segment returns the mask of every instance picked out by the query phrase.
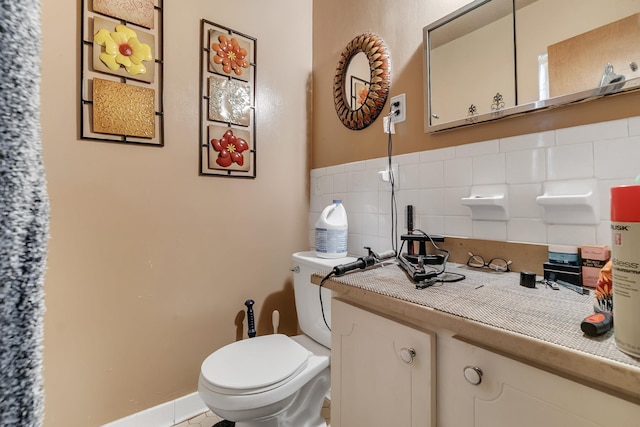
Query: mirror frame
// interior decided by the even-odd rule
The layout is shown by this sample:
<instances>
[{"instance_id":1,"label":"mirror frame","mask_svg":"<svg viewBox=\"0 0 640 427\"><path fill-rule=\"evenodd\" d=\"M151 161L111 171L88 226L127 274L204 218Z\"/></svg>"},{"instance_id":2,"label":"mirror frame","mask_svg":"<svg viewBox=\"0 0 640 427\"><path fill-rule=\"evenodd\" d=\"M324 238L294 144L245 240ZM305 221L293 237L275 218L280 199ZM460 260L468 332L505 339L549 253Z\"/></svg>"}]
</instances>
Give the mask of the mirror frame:
<instances>
[{"instance_id":1,"label":"mirror frame","mask_svg":"<svg viewBox=\"0 0 640 427\"><path fill-rule=\"evenodd\" d=\"M465 6L430 24L423 29L423 36L424 62L423 66L424 74L423 94L425 103L424 132L431 134L443 131L464 127L542 110L598 99L604 97L615 96L634 91L640 90L640 78L627 79L623 86L612 92L614 84L559 96L505 108L498 111L455 120L441 124L432 124L431 116L432 112L431 108L429 67L430 55L429 31L437 28L468 12L492 0L475 0Z\"/></svg>"},{"instance_id":2,"label":"mirror frame","mask_svg":"<svg viewBox=\"0 0 640 427\"><path fill-rule=\"evenodd\" d=\"M354 130L361 130L373 123L382 111L389 94L391 78L391 60L387 46L379 36L373 33L363 33L351 40L341 54L336 69L333 88L335 109L340 121L348 128ZM345 89L348 66L354 56L360 52L364 53L369 61L370 73L369 89L364 103L356 110L352 109Z\"/></svg>"}]
</instances>

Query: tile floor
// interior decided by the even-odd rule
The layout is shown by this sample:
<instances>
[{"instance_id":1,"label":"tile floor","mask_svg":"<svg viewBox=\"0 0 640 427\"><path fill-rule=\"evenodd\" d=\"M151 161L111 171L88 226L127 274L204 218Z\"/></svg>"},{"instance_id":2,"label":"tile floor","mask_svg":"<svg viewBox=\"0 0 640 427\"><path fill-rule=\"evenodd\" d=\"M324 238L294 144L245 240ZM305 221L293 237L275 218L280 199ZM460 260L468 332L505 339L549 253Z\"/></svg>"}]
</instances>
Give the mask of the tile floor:
<instances>
[{"instance_id":1,"label":"tile floor","mask_svg":"<svg viewBox=\"0 0 640 427\"><path fill-rule=\"evenodd\" d=\"M183 422L174 426L175 427L211 427L222 419L209 410L205 413L197 416L189 420ZM325 399L322 410L322 414L326 421L328 426L330 426L330 401L327 399Z\"/></svg>"}]
</instances>

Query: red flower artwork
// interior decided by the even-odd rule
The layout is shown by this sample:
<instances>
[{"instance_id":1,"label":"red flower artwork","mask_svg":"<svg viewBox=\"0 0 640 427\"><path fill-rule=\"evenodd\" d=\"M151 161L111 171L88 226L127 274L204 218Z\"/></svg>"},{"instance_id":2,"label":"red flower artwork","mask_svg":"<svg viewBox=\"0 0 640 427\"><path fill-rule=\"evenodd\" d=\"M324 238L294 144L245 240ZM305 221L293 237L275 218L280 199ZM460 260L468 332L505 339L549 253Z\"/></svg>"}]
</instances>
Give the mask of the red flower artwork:
<instances>
[{"instance_id":1,"label":"red flower artwork","mask_svg":"<svg viewBox=\"0 0 640 427\"><path fill-rule=\"evenodd\" d=\"M239 45L238 41L234 38L229 39L223 35L218 36L219 43L212 43L211 48L217 53L212 60L217 64L222 64L224 73L231 74L232 69L238 76L243 74L243 68L248 68L249 64L246 59L247 51Z\"/></svg>"},{"instance_id":2,"label":"red flower artwork","mask_svg":"<svg viewBox=\"0 0 640 427\"><path fill-rule=\"evenodd\" d=\"M230 167L234 162L241 166L244 164L244 155L241 153L249 148L247 143L244 139L236 137L231 129L226 131L221 139L211 139L211 143L215 151L219 152L216 162L221 167Z\"/></svg>"}]
</instances>

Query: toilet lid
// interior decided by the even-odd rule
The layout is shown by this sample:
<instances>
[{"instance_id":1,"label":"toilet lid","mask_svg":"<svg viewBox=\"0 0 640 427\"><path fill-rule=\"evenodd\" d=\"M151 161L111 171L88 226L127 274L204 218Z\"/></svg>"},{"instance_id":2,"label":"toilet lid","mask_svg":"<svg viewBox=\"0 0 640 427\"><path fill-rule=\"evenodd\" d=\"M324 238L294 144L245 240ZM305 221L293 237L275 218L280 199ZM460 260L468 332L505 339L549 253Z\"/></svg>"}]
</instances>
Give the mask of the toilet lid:
<instances>
[{"instance_id":1,"label":"toilet lid","mask_svg":"<svg viewBox=\"0 0 640 427\"><path fill-rule=\"evenodd\" d=\"M312 353L308 350L287 336L280 334L272 334L235 342L225 346L211 354L202 364L201 374L208 383L218 388L237 390L259 389L282 382L286 382L305 366Z\"/></svg>"}]
</instances>

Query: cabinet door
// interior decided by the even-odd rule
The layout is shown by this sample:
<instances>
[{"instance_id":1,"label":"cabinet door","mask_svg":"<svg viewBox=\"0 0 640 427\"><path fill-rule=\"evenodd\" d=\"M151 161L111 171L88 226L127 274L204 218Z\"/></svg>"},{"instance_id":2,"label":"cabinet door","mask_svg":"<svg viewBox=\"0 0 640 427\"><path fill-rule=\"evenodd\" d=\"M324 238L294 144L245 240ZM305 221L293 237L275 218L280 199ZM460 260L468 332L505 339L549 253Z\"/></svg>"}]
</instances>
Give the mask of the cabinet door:
<instances>
[{"instance_id":1,"label":"cabinet door","mask_svg":"<svg viewBox=\"0 0 640 427\"><path fill-rule=\"evenodd\" d=\"M454 338L439 340L438 346L440 361L438 368L438 396L439 426L444 427L541 427L584 427L601 426L620 427L640 425L640 406L597 390L488 351ZM468 369L476 367L482 371L481 383L475 385L465 378L465 368L470 378L476 374Z\"/></svg>"},{"instance_id":2,"label":"cabinet door","mask_svg":"<svg viewBox=\"0 0 640 427\"><path fill-rule=\"evenodd\" d=\"M338 300L332 301L331 419L332 427L355 427L359 426L376 427L400 426L405 427L435 427L435 352L435 339L433 334L419 330L361 309Z\"/></svg>"}]
</instances>

